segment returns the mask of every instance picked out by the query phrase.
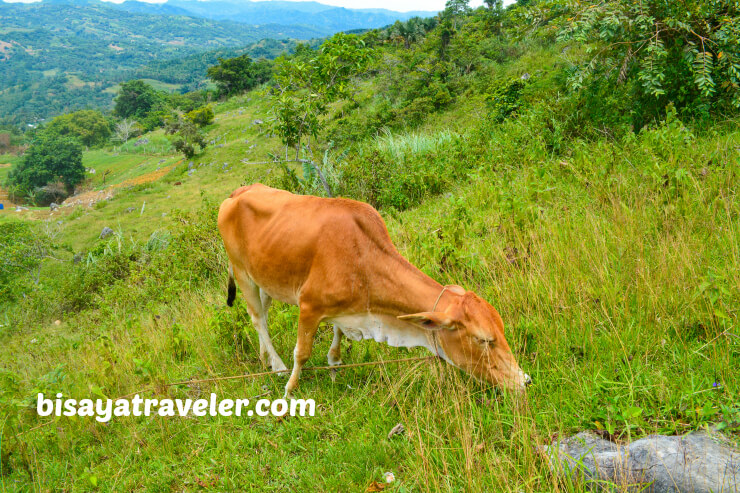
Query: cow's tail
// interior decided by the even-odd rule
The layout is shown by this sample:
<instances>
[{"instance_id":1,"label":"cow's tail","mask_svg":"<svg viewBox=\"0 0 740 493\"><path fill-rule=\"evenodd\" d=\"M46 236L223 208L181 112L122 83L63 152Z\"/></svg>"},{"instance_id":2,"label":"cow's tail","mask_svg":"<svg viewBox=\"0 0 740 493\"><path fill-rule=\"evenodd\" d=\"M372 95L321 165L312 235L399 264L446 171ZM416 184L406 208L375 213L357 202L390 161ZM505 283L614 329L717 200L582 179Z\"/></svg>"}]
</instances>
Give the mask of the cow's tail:
<instances>
[{"instance_id":1,"label":"cow's tail","mask_svg":"<svg viewBox=\"0 0 740 493\"><path fill-rule=\"evenodd\" d=\"M228 277L227 304L230 308L232 306L236 296L236 286L233 273L233 268L230 262L229 263L228 272L229 276Z\"/></svg>"}]
</instances>

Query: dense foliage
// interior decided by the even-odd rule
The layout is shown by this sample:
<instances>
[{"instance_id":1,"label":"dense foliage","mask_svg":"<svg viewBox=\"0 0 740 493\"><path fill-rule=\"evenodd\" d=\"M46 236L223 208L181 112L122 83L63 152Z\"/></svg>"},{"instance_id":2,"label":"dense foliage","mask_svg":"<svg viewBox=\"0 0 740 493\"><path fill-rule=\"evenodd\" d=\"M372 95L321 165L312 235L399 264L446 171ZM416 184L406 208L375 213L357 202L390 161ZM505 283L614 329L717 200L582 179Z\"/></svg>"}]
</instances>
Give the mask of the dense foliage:
<instances>
[{"instance_id":1,"label":"dense foliage","mask_svg":"<svg viewBox=\"0 0 740 493\"><path fill-rule=\"evenodd\" d=\"M737 2L722 0L680 2L615 0L593 4L570 1L551 0L539 4L529 16L545 25L544 30L555 29L558 40L588 43L588 57L572 68L568 80L569 87L575 90L593 91L618 90L620 99L633 106L633 120L638 127L663 114L666 104L670 103L697 116L705 116L715 109L740 108L740 6ZM557 19L551 20L555 12Z\"/></svg>"},{"instance_id":2,"label":"dense foliage","mask_svg":"<svg viewBox=\"0 0 740 493\"><path fill-rule=\"evenodd\" d=\"M99 146L107 143L111 135L111 129L110 122L105 118L103 114L95 110L82 110L59 116L51 120L45 128L45 132L55 133L62 136L69 136L76 137L84 146L89 147Z\"/></svg>"},{"instance_id":3,"label":"dense foliage","mask_svg":"<svg viewBox=\"0 0 740 493\"><path fill-rule=\"evenodd\" d=\"M267 81L271 78L272 74L271 70L272 64L264 59L259 60L255 62L247 54L227 59L219 58L217 65L208 68L207 73L208 77L217 84L219 96L229 96L245 92Z\"/></svg>"},{"instance_id":4,"label":"dense foliage","mask_svg":"<svg viewBox=\"0 0 740 493\"><path fill-rule=\"evenodd\" d=\"M32 199L40 192L42 188L54 182L60 182L68 194L72 193L75 186L83 181L85 173L85 169L82 163L82 147L77 139L60 135L53 132L42 132L37 136L23 156L23 160L12 168L8 176L8 184L15 193Z\"/></svg>"}]
</instances>

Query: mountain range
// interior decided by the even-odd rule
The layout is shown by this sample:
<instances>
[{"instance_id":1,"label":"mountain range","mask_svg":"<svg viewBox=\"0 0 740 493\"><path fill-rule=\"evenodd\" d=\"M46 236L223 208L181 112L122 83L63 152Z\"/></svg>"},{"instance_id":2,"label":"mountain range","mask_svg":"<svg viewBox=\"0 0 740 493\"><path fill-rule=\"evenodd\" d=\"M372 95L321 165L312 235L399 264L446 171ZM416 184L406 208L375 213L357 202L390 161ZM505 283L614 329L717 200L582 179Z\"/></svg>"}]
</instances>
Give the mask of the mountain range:
<instances>
[{"instance_id":1,"label":"mountain range","mask_svg":"<svg viewBox=\"0 0 740 493\"><path fill-rule=\"evenodd\" d=\"M256 2L173 0L163 4L153 4L132 0L118 4L96 0L44 0L36 3L0 3L0 122L14 125L37 122L54 115L86 107L110 108L118 83L133 77L149 79L160 88L170 90L191 90L205 85L205 67L217 63L217 57L247 53L253 56L273 57L293 48L298 40L316 40L340 31L381 27L420 13L401 13L378 9L356 10L332 7L313 2Z\"/></svg>"},{"instance_id":2,"label":"mountain range","mask_svg":"<svg viewBox=\"0 0 740 493\"><path fill-rule=\"evenodd\" d=\"M413 17L432 17L437 12L427 11L399 12L383 9L350 9L326 5L311 1L302 2L278 0L274 1L198 0L169 0L164 3L151 3L134 0L128 0L121 3L104 2L100 0L41 0L38 4L57 4L81 6L104 5L116 9L139 14L171 15L237 22L252 25L264 25L269 24L307 26L323 32L327 35L340 31L377 28L391 24L398 20L403 21Z\"/></svg>"}]
</instances>

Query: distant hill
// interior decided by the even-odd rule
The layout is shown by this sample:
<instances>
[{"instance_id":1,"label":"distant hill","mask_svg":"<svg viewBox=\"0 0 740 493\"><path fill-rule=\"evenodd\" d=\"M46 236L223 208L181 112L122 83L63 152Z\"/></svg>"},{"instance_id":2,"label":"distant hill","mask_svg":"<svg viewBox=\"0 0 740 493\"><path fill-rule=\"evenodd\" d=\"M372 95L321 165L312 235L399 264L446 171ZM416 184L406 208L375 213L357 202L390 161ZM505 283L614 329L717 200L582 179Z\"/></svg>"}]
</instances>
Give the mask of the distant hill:
<instances>
[{"instance_id":1,"label":"distant hill","mask_svg":"<svg viewBox=\"0 0 740 493\"><path fill-rule=\"evenodd\" d=\"M118 4L93 0L44 0L36 3L26 4L0 2L0 123L23 124L32 123L73 109L110 106L116 84L132 75L174 84L182 90L204 86L205 67L214 63L217 56L232 56L243 53L259 56L273 57L296 44L285 40L307 40L325 37L339 31L380 27L426 12L399 13L381 9L354 10L327 6L319 3L282 1L256 2L173 0L159 5L133 0Z\"/></svg>"},{"instance_id":2,"label":"distant hill","mask_svg":"<svg viewBox=\"0 0 740 493\"><path fill-rule=\"evenodd\" d=\"M333 32L364 28L379 28L393 23L397 20L405 20L417 16L427 17L435 15L437 12L398 12L382 9L351 9L329 6L314 2L264 1L259 2L219 0L170 0L161 7L179 8L189 12L196 16L216 20L230 20L250 24L270 24L307 25L320 29L325 29ZM119 8L129 9L127 1L119 5Z\"/></svg>"},{"instance_id":3,"label":"distant hill","mask_svg":"<svg viewBox=\"0 0 740 493\"><path fill-rule=\"evenodd\" d=\"M325 36L329 31L303 26L263 25L249 26L239 23L181 16L128 12L97 1L76 0L75 4L56 2L25 4L0 3L0 123L29 123L73 109L88 107L107 107L113 95L108 90L128 74L159 61L178 59L194 54L226 48L243 47L263 39L308 39Z\"/></svg>"}]
</instances>

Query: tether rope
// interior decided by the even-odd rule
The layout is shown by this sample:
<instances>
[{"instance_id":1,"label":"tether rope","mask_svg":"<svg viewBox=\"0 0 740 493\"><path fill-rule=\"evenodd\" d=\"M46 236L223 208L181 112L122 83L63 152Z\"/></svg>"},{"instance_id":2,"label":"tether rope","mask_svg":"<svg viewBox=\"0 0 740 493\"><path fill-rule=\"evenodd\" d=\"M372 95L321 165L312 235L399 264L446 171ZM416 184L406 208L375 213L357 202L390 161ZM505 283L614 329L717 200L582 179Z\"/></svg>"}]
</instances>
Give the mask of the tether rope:
<instances>
[{"instance_id":1,"label":"tether rope","mask_svg":"<svg viewBox=\"0 0 740 493\"><path fill-rule=\"evenodd\" d=\"M112 399L113 402L133 396L142 393L182 385L213 382L241 379L254 378L282 373L288 373L292 370L286 369L238 375L186 380L155 385ZM343 368L349 368L416 361L431 360L436 359L438 356L425 356L421 357L417 357L357 363L345 364L330 366L323 366L302 368L301 372L308 371L333 370ZM57 420L51 420L14 435L14 439L29 432L45 427Z\"/></svg>"}]
</instances>

